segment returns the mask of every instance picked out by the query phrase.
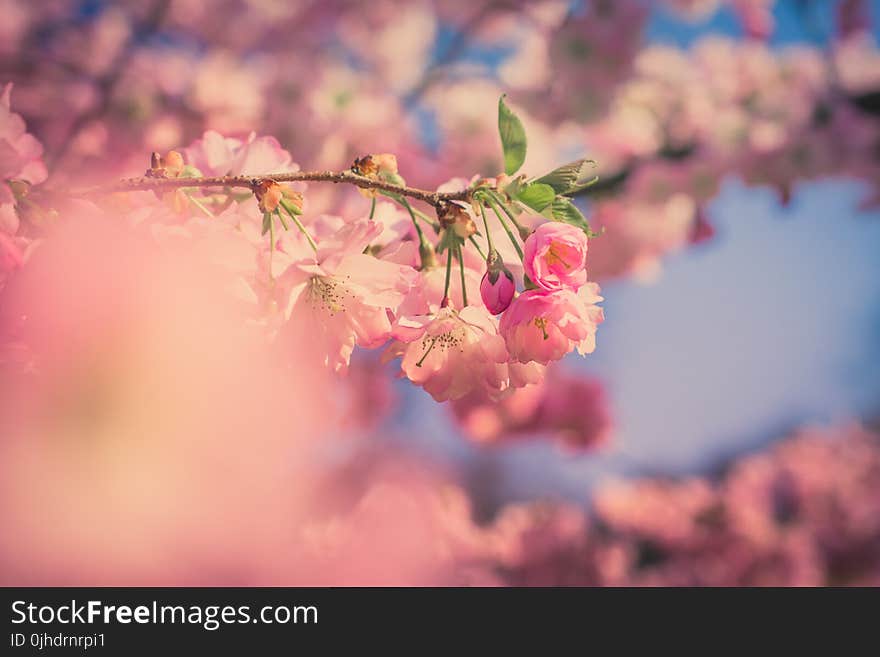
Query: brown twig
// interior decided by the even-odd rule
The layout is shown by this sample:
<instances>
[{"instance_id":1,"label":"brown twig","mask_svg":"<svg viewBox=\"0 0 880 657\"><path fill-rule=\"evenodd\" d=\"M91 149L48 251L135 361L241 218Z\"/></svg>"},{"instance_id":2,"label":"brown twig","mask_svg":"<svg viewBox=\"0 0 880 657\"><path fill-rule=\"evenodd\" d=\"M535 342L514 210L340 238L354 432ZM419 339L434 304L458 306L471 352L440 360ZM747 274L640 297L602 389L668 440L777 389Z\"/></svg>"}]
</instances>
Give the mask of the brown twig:
<instances>
[{"instance_id":1,"label":"brown twig","mask_svg":"<svg viewBox=\"0 0 880 657\"><path fill-rule=\"evenodd\" d=\"M356 174L350 171L301 171L253 176L245 175L230 176L166 178L145 176L137 178L125 179L113 184L81 191L74 194L80 196L131 191L156 190L201 187L241 188L253 190L263 181L286 182L311 181L339 184L349 184L365 189L379 190L419 200L436 207L453 200L467 200L473 190L467 189L455 192L436 192L401 185Z\"/></svg>"}]
</instances>

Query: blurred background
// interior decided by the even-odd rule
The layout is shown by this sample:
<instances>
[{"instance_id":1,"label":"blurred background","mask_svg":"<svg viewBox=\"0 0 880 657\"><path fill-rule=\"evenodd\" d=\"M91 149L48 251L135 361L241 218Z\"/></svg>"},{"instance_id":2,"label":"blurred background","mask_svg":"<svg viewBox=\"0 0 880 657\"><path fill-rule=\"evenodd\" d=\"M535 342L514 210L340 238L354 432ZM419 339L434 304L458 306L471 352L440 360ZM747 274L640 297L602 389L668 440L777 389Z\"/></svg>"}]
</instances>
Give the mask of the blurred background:
<instances>
[{"instance_id":1,"label":"blurred background","mask_svg":"<svg viewBox=\"0 0 880 657\"><path fill-rule=\"evenodd\" d=\"M875 430L880 412L880 127L880 0L678 0L285 2L269 0L61 1L0 0L0 82L12 81L12 106L44 148L48 189L93 184L145 171L150 152L185 146L212 129L229 136L272 135L304 169L342 169L363 153L394 152L409 184L430 189L455 176L494 175L501 169L495 107L504 92L524 121L530 141L525 170L534 176L579 156L596 159L599 182L576 199L600 236L591 242L588 269L603 289L605 316L594 355L565 359L540 389L525 390L498 404L475 398L441 405L381 364L373 352L359 352L341 390L345 419L332 433L357 455L336 479L347 482L376 467L404 490L434 491L453 484L455 501L406 551L430 552L439 531L456 546L442 578L418 559L407 576L369 560L340 583L815 584L880 582L880 461ZM174 570L144 573L133 556L110 574L83 568L84 577L121 581L227 582L227 563L194 578ZM5 581L55 582L65 559L28 560L7 544ZM315 189L307 212L363 212L367 201L349 193ZM304 572L282 569L251 576L238 571L231 581L301 582ZM406 513L390 502L383 526L407 527ZM284 545L289 536L271 536L263 544ZM375 556L387 552L386 537L374 545ZM9 508L23 508L7 489ZM291 430L272 424L271 436Z\"/></svg>"}]
</instances>

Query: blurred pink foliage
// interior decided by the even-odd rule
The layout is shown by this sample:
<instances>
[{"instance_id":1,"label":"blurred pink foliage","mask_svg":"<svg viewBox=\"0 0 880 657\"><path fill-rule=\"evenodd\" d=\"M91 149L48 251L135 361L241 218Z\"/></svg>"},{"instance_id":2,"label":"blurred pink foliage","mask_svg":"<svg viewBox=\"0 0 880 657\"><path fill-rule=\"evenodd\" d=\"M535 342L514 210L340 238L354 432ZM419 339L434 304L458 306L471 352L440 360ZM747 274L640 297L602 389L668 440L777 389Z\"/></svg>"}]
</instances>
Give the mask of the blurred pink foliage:
<instances>
[{"instance_id":1,"label":"blurred pink foliage","mask_svg":"<svg viewBox=\"0 0 880 657\"><path fill-rule=\"evenodd\" d=\"M613 428L607 395L600 381L579 376L557 369L551 369L544 380L517 390L512 394L498 401L493 400L484 394L474 393L452 403L450 408L466 435L477 442L485 444L502 444L523 439L549 436L565 448L573 450L593 449L606 443L610 438Z\"/></svg>"},{"instance_id":2,"label":"blurred pink foliage","mask_svg":"<svg viewBox=\"0 0 880 657\"><path fill-rule=\"evenodd\" d=\"M878 585L880 574L880 447L878 436L855 425L831 431L806 430L765 452L733 461L721 479L690 478L684 479L644 478L599 489L590 514L570 505L537 503L505 507L485 530L490 548L490 568L506 585L719 586L757 586Z\"/></svg>"}]
</instances>

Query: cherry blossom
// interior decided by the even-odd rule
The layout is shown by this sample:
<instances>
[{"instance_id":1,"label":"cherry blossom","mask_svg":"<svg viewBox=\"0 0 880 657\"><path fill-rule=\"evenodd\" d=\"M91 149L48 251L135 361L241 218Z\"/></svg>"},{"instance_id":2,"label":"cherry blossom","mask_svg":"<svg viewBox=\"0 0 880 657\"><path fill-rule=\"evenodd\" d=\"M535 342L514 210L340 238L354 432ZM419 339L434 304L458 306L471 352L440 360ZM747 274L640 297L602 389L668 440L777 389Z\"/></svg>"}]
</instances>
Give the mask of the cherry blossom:
<instances>
[{"instance_id":1,"label":"cherry blossom","mask_svg":"<svg viewBox=\"0 0 880 657\"><path fill-rule=\"evenodd\" d=\"M531 281L544 290L577 289L587 281L586 261L587 247L587 238L583 231L571 225L558 223L546 223L539 226L526 240L523 246L525 270Z\"/></svg>"},{"instance_id":2,"label":"cherry blossom","mask_svg":"<svg viewBox=\"0 0 880 657\"><path fill-rule=\"evenodd\" d=\"M398 308L412 284L415 272L410 268L381 260L363 253L370 240L380 232L379 226L372 222L346 225L320 246L315 254L294 260L278 278L277 283L288 296L284 314L289 320L289 329L293 338L312 342L316 354L332 369L339 371L347 368L354 345L374 349L389 340L392 328L388 313Z\"/></svg>"},{"instance_id":3,"label":"cherry blossom","mask_svg":"<svg viewBox=\"0 0 880 657\"><path fill-rule=\"evenodd\" d=\"M595 336L597 327L604 319L603 309L596 305L600 300L598 284L586 284L578 294L566 289L549 292L542 290L529 290L518 296L500 319L500 331L504 338L511 358L523 363L534 361L545 365L561 358L574 349L583 355L590 353L595 349Z\"/></svg>"}]
</instances>

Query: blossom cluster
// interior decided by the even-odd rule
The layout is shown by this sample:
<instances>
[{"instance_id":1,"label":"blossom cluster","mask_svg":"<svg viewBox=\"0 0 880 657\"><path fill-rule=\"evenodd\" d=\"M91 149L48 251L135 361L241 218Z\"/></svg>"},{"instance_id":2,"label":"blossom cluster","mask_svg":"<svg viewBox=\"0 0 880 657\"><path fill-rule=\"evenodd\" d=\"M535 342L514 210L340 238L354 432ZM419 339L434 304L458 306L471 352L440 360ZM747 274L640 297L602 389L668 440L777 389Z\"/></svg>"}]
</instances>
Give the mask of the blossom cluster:
<instances>
[{"instance_id":1,"label":"blossom cluster","mask_svg":"<svg viewBox=\"0 0 880 657\"><path fill-rule=\"evenodd\" d=\"M856 425L829 431L804 430L768 450L733 460L719 480L695 476L681 479L646 478L605 486L596 493L589 513L572 505L524 504L502 508L490 529L494 546L493 569L502 583L510 585L711 586L793 586L846 585L877 586L880 576L880 504L879 478L880 448L877 435Z\"/></svg>"},{"instance_id":2,"label":"blossom cluster","mask_svg":"<svg viewBox=\"0 0 880 657\"><path fill-rule=\"evenodd\" d=\"M517 294L513 275L493 245L487 262L478 254L483 250L463 238L481 238L474 227L479 200L454 206L456 219L444 226L444 214L437 224L407 203L372 199L370 214L350 221L328 213L310 217L278 191L272 207L266 207L268 193L258 197L262 221L250 202L233 204L210 219L199 210L211 211L217 199L178 191L190 201L169 214L167 203L142 221L155 222L176 237L183 230L197 242L206 236L238 242L242 259L236 262L243 290L273 334L281 339L305 340L313 345L313 356L334 371L346 372L355 346L370 349L385 346L385 359L400 357L402 374L440 401L460 398L472 392L485 392L494 398L542 378L544 366L576 349L584 355L594 350L596 329L603 319L597 285L586 281L587 234L579 227L535 217L520 219L542 221L524 241L522 267L532 288ZM220 137L210 134L185 151L190 162L205 176L221 171L297 170L273 139L255 138L248 142L223 141L239 165L226 161L209 167L211 144ZM302 230L275 232L275 213L287 212ZM502 213L491 226L484 222L486 239L506 238ZM498 267L502 273L493 285L486 285ZM253 159L264 148L268 163Z\"/></svg>"},{"instance_id":3,"label":"blossom cluster","mask_svg":"<svg viewBox=\"0 0 880 657\"><path fill-rule=\"evenodd\" d=\"M34 136L27 132L23 118L11 110L11 84L6 84L0 96L0 289L10 272L18 268L23 264L29 241L20 234L20 222L16 206L18 202L27 203L26 198L31 185L44 182L48 174L41 158L42 146Z\"/></svg>"},{"instance_id":4,"label":"blossom cluster","mask_svg":"<svg viewBox=\"0 0 880 657\"><path fill-rule=\"evenodd\" d=\"M450 404L450 410L466 437L482 445L504 445L527 439L549 438L569 452L589 450L604 446L610 441L615 426L609 408L608 396L600 380L575 375L556 368L548 371L544 381L518 390L500 400L496 400L483 393L473 393Z\"/></svg>"},{"instance_id":5,"label":"blossom cluster","mask_svg":"<svg viewBox=\"0 0 880 657\"><path fill-rule=\"evenodd\" d=\"M394 155L386 153L358 157L350 169L361 183L361 206L351 218L305 211L305 183L281 184L270 178L300 172L289 153L272 137L229 138L211 130L188 148L153 154L142 185L178 180L176 188L131 192L129 209L120 210L119 199L92 198L96 211L148 230L160 243L187 240L235 273L235 295L252 307L251 319L265 326L269 339L312 344L309 356L335 372L347 372L354 348L376 349L385 346L386 359L401 358L401 373L441 402L481 391L495 398L542 379L545 366L576 349L581 355L594 351L597 325L603 321L598 285L587 281L588 224L570 202L547 183L530 182L524 174L449 184L439 189L459 188L462 200L437 200L434 218L411 205ZM21 154L10 162L10 174L40 182L27 169L38 165L39 143L26 133L19 117L10 114L9 140L18 139ZM521 124L501 100L498 118L516 137L502 129L502 147L520 159L507 170L513 175L520 167L526 144ZM203 178L247 176L251 193L238 194L203 182ZM515 279L504 259L511 247L520 257L509 266L523 271L528 288L517 294ZM390 182L404 191L388 193L379 201L379 188L369 183ZM10 236L7 262L16 267L23 261ZM566 224L553 212L552 203L561 203L568 211ZM551 182L572 172L564 166L544 177ZM499 252L494 243L509 238L508 247ZM476 229L477 214L482 217L483 234ZM555 182L560 192L572 182ZM491 228L485 210L494 213ZM536 201L535 192L550 195Z\"/></svg>"}]
</instances>

